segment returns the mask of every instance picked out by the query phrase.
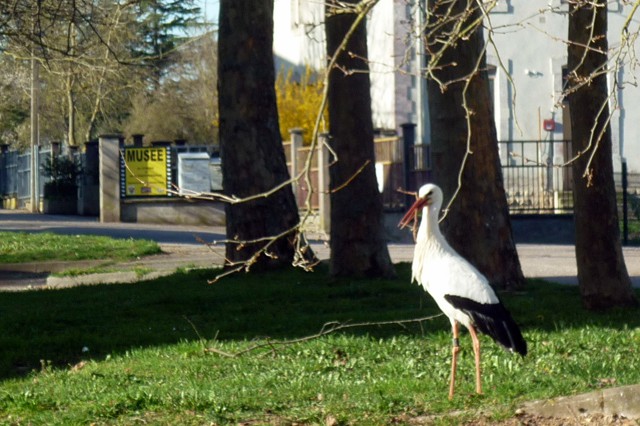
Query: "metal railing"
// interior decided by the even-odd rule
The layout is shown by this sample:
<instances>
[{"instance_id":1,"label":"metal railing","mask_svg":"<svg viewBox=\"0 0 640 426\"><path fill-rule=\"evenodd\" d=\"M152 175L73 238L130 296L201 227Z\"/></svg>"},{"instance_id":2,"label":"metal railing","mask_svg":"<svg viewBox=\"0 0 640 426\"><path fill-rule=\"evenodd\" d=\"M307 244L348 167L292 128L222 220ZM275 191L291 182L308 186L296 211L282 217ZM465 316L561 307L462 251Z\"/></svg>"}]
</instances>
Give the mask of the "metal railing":
<instances>
[{"instance_id":1,"label":"metal railing","mask_svg":"<svg viewBox=\"0 0 640 426\"><path fill-rule=\"evenodd\" d=\"M573 200L572 195L573 185L570 165L566 164L571 154L571 142L566 140L550 141L500 141L499 147L504 186L511 214L567 214L573 212ZM430 146L419 144L406 145L407 154L405 167L406 179L409 189L417 189L419 182L429 181L431 166Z\"/></svg>"},{"instance_id":2,"label":"metal railing","mask_svg":"<svg viewBox=\"0 0 640 426\"><path fill-rule=\"evenodd\" d=\"M511 214L560 214L573 212L573 184L571 168L567 163L571 152L571 142L566 140L557 141L511 141L499 142L499 146L504 185Z\"/></svg>"},{"instance_id":3,"label":"metal railing","mask_svg":"<svg viewBox=\"0 0 640 426\"><path fill-rule=\"evenodd\" d=\"M499 142L499 147L505 191L511 214L556 214L573 212L573 200L572 196L573 184L570 167L565 164L571 153L570 141L509 141ZM377 168L381 178L381 190L385 207L392 210L404 208L409 196L398 193L396 189L416 190L420 184L429 180L431 162L429 145L415 144L412 138L391 137L378 139L375 143ZM0 153L0 196L6 195L17 196L20 205L24 205L30 194L30 154L6 150ZM45 156L51 154L44 149L40 151L42 165ZM83 173L90 173L90 167L83 167ZM44 176L40 181L41 191L45 180ZM300 151L309 150L305 146ZM297 165L304 163L298 159Z\"/></svg>"}]
</instances>

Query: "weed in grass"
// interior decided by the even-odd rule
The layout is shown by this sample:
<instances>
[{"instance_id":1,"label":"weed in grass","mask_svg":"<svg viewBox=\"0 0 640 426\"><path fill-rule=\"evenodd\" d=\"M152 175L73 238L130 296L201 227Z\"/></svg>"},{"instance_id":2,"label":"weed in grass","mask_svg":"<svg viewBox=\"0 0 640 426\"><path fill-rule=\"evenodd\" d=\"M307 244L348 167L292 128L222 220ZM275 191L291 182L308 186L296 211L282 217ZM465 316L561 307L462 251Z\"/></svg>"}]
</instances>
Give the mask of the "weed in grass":
<instances>
[{"instance_id":1,"label":"weed in grass","mask_svg":"<svg viewBox=\"0 0 640 426\"><path fill-rule=\"evenodd\" d=\"M138 266L134 268L134 272L135 272L137 278L141 278L150 273L153 272L153 269L148 267L140 267Z\"/></svg>"}]
</instances>

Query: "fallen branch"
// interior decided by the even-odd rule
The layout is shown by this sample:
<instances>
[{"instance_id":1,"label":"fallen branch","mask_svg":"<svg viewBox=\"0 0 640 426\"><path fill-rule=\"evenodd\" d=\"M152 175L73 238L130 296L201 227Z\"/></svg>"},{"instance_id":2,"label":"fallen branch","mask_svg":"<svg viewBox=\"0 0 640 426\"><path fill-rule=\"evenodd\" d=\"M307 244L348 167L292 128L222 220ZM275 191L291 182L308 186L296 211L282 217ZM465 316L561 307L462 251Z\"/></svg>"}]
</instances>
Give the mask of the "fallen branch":
<instances>
[{"instance_id":1,"label":"fallen branch","mask_svg":"<svg viewBox=\"0 0 640 426\"><path fill-rule=\"evenodd\" d=\"M431 316L405 320L395 320L376 322L348 323L330 322L324 324L318 333L312 335L290 340L276 340L266 339L264 342L256 343L244 349L234 353L227 352L213 347L209 347L204 349L206 353L213 353L227 357L236 358L259 349L270 347L271 352L275 352L277 347L292 345L309 341L343 330L352 328L391 325L397 325L404 326L405 324L418 323L435 319L444 314L437 314Z\"/></svg>"}]
</instances>

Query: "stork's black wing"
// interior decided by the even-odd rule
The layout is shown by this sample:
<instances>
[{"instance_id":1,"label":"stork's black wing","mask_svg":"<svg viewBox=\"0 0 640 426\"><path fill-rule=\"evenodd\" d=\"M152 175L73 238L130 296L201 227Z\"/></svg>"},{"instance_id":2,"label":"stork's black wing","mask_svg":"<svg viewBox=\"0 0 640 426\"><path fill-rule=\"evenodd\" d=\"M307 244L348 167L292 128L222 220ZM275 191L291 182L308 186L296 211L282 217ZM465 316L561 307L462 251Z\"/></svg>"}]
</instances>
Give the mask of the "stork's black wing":
<instances>
[{"instance_id":1,"label":"stork's black wing","mask_svg":"<svg viewBox=\"0 0 640 426\"><path fill-rule=\"evenodd\" d=\"M471 317L473 323L477 329L508 349L517 352L523 356L527 354L527 344L523 337L519 328L508 311L500 302L492 304L482 304L468 298L452 295L444 295L445 299L457 309L459 309Z\"/></svg>"}]
</instances>

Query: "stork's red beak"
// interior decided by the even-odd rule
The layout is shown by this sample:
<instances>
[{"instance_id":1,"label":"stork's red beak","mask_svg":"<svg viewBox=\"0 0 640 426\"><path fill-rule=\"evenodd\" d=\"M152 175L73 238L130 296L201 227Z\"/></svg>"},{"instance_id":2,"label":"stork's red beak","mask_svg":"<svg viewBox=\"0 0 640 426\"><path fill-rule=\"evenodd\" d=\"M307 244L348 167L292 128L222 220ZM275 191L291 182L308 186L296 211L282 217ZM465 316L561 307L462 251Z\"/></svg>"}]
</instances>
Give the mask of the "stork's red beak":
<instances>
[{"instance_id":1,"label":"stork's red beak","mask_svg":"<svg viewBox=\"0 0 640 426\"><path fill-rule=\"evenodd\" d=\"M425 206L430 204L430 198L431 197L427 196L422 198L417 199L407 212L403 217L399 223L399 228L402 229L408 226L412 221L417 220L417 213Z\"/></svg>"}]
</instances>

